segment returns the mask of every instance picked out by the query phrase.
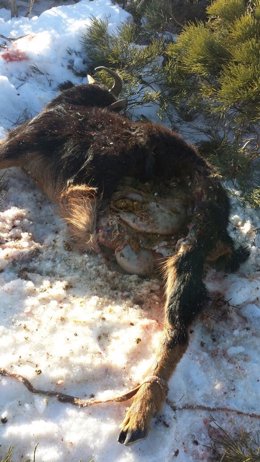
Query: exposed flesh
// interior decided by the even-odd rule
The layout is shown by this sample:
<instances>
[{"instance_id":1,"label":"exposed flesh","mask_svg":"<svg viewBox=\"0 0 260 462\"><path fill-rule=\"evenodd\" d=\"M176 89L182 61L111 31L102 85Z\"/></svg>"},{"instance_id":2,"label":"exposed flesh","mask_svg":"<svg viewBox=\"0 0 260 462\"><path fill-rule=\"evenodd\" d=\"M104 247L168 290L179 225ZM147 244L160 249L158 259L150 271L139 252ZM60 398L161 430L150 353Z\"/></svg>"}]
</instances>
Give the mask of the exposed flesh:
<instances>
[{"instance_id":1,"label":"exposed flesh","mask_svg":"<svg viewBox=\"0 0 260 462\"><path fill-rule=\"evenodd\" d=\"M113 250L117 262L123 270L132 274L147 275L153 272L161 259L174 253L176 241L187 220L189 209L188 195L181 186L167 185L141 184L134 181L134 188L128 179L113 196L109 206L99 217L97 229L97 237L99 244Z\"/></svg>"}]
</instances>

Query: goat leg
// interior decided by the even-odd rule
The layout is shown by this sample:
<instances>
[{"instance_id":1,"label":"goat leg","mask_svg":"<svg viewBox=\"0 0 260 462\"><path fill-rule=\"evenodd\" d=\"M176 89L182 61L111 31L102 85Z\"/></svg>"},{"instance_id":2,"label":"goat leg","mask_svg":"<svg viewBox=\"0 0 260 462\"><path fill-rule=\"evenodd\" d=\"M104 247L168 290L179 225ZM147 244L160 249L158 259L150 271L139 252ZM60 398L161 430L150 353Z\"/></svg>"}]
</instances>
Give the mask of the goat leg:
<instances>
[{"instance_id":1,"label":"goat leg","mask_svg":"<svg viewBox=\"0 0 260 462\"><path fill-rule=\"evenodd\" d=\"M141 438L145 437L148 431L150 420L160 409L165 400L167 392L167 383L186 349L188 344L188 339L187 328L196 315L201 309L206 298L206 290L202 281L204 254L198 246L196 240L189 242L189 238L186 242L181 244L176 255L168 259L165 264L166 284L165 325L163 339L158 352L155 366L135 396L133 402L126 415L121 427L121 432L119 436L119 442L126 445L134 442Z\"/></svg>"},{"instance_id":2,"label":"goat leg","mask_svg":"<svg viewBox=\"0 0 260 462\"><path fill-rule=\"evenodd\" d=\"M185 351L187 347L187 340L185 335L171 328L166 328L160 348L157 356L156 364L151 373L144 381L135 396L132 405L128 410L121 427L121 431L119 435L118 441L123 444L128 445L146 436L148 431L151 419L161 408L165 401L168 389L167 383L172 374Z\"/></svg>"}]
</instances>

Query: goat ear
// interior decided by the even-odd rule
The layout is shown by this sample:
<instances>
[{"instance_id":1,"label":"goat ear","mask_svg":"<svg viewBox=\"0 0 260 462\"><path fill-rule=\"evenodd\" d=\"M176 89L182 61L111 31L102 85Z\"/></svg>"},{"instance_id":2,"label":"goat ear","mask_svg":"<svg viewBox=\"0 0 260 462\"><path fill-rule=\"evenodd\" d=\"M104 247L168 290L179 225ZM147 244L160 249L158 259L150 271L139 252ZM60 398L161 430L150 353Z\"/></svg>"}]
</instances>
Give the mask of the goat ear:
<instances>
[{"instance_id":1,"label":"goat ear","mask_svg":"<svg viewBox=\"0 0 260 462\"><path fill-rule=\"evenodd\" d=\"M96 81L91 75L87 74L88 85L89 84L95 84L96 82Z\"/></svg>"},{"instance_id":2,"label":"goat ear","mask_svg":"<svg viewBox=\"0 0 260 462\"><path fill-rule=\"evenodd\" d=\"M59 200L61 215L67 222L70 234L78 249L83 250L97 250L97 246L95 240L96 216L96 189L85 185L71 185L61 192Z\"/></svg>"}]
</instances>

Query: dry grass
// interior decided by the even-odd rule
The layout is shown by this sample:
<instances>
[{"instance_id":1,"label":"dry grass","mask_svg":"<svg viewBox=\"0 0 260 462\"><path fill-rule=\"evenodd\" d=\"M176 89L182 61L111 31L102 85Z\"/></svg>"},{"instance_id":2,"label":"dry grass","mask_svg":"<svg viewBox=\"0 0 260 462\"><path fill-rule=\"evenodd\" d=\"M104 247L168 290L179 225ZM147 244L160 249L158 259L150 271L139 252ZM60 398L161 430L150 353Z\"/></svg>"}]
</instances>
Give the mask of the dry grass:
<instances>
[{"instance_id":1,"label":"dry grass","mask_svg":"<svg viewBox=\"0 0 260 462\"><path fill-rule=\"evenodd\" d=\"M213 443L213 451L216 457L214 460L217 462L260 462L260 432L254 435L250 434L243 430L240 430L236 432L229 432L219 425L214 420L214 422L217 427L210 436L211 436Z\"/></svg>"},{"instance_id":2,"label":"dry grass","mask_svg":"<svg viewBox=\"0 0 260 462\"><path fill-rule=\"evenodd\" d=\"M0 453L1 460L0 458L0 462L13 462L13 447L9 447L9 448L6 454L3 457ZM36 453L38 445L39 444L37 444L34 449L33 455L33 459L27 459L23 462L36 462Z\"/></svg>"},{"instance_id":3,"label":"dry grass","mask_svg":"<svg viewBox=\"0 0 260 462\"><path fill-rule=\"evenodd\" d=\"M1 459L0 462L12 462L12 457L13 449L14 448L10 447L7 452L6 455L2 456L1 455Z\"/></svg>"}]
</instances>

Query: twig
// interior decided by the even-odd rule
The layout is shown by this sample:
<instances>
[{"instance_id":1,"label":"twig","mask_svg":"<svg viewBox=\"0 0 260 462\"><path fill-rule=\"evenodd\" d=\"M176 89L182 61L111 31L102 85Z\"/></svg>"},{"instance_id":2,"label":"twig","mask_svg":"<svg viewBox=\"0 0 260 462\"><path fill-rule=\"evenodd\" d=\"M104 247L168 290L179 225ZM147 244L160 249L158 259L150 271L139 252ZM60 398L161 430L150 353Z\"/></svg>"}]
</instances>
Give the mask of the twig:
<instances>
[{"instance_id":1,"label":"twig","mask_svg":"<svg viewBox=\"0 0 260 462\"><path fill-rule=\"evenodd\" d=\"M142 384L139 385L127 392L108 399L84 399L55 391L35 388L29 380L22 375L10 372L5 369L0 369L0 375L14 379L20 382L32 393L56 398L60 402L73 404L79 407L88 407L93 405L127 401L135 395L140 388ZM188 410L200 410L212 412L230 412L257 419L260 419L260 414L240 411L236 409L224 407L213 407L202 405L197 405L187 404L180 406L176 406L172 401L167 398L166 402L174 412Z\"/></svg>"},{"instance_id":2,"label":"twig","mask_svg":"<svg viewBox=\"0 0 260 462\"><path fill-rule=\"evenodd\" d=\"M105 399L93 399L95 398L88 399L84 399L55 391L49 390L44 390L34 387L30 381L22 375L10 372L5 369L0 369L0 375L7 377L12 378L20 382L32 393L51 397L55 397L58 401L75 405L81 407L87 407L98 404L117 402L121 402L126 401L130 399L136 394L139 389L141 385L136 386L136 387L129 391L120 395L111 398Z\"/></svg>"},{"instance_id":3,"label":"twig","mask_svg":"<svg viewBox=\"0 0 260 462\"><path fill-rule=\"evenodd\" d=\"M246 412L238 410L233 408L225 407L214 407L197 404L185 404L181 406L177 406L171 401L167 397L166 402L174 412L176 411L191 410L195 410L193 411L199 410L213 412L226 412L235 413L239 415L245 416L257 419L260 419L260 414L259 414L252 412Z\"/></svg>"},{"instance_id":4,"label":"twig","mask_svg":"<svg viewBox=\"0 0 260 462\"><path fill-rule=\"evenodd\" d=\"M15 41L23 38L29 35L31 34L25 34L25 35L13 38L12 37L8 37L4 36L6 35L0 34L0 38L2 38L8 41Z\"/></svg>"}]
</instances>

